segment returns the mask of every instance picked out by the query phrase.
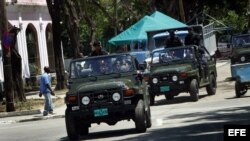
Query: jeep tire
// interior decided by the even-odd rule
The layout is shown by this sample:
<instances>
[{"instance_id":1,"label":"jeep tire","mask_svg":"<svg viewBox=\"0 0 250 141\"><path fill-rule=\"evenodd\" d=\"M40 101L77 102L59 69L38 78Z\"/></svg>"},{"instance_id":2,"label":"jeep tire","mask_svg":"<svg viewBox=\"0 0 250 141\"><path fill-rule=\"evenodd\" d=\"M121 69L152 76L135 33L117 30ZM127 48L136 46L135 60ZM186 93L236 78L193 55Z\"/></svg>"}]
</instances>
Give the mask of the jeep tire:
<instances>
[{"instance_id":1,"label":"jeep tire","mask_svg":"<svg viewBox=\"0 0 250 141\"><path fill-rule=\"evenodd\" d=\"M217 83L215 78L214 75L210 74L209 81L209 85L206 86L206 90L208 94L209 95L214 95L216 93Z\"/></svg>"},{"instance_id":2,"label":"jeep tire","mask_svg":"<svg viewBox=\"0 0 250 141\"><path fill-rule=\"evenodd\" d=\"M235 87L236 97L238 98L242 95L243 95L247 92L247 88L244 88L240 82L238 81L235 82Z\"/></svg>"},{"instance_id":3,"label":"jeep tire","mask_svg":"<svg viewBox=\"0 0 250 141\"><path fill-rule=\"evenodd\" d=\"M199 99L199 88L198 83L196 79L192 79L190 85L189 90L192 102L193 101L198 101Z\"/></svg>"},{"instance_id":4,"label":"jeep tire","mask_svg":"<svg viewBox=\"0 0 250 141\"><path fill-rule=\"evenodd\" d=\"M155 103L155 94L151 93L150 94L150 105L154 105Z\"/></svg>"},{"instance_id":5,"label":"jeep tire","mask_svg":"<svg viewBox=\"0 0 250 141\"><path fill-rule=\"evenodd\" d=\"M89 126L86 124L79 124L80 127L78 128L79 132L79 133L81 136L85 136L89 134Z\"/></svg>"},{"instance_id":6,"label":"jeep tire","mask_svg":"<svg viewBox=\"0 0 250 141\"><path fill-rule=\"evenodd\" d=\"M165 96L166 100L170 100L174 99L174 95L169 94L165 94Z\"/></svg>"},{"instance_id":7,"label":"jeep tire","mask_svg":"<svg viewBox=\"0 0 250 141\"><path fill-rule=\"evenodd\" d=\"M152 126L151 113L150 106L148 106L148 108L146 118L147 126L145 127L150 128Z\"/></svg>"},{"instance_id":8,"label":"jeep tire","mask_svg":"<svg viewBox=\"0 0 250 141\"><path fill-rule=\"evenodd\" d=\"M139 133L145 132L147 127L145 126L147 126L147 122L145 108L143 100L139 100L135 109L135 117L134 122L135 120L136 131Z\"/></svg>"},{"instance_id":9,"label":"jeep tire","mask_svg":"<svg viewBox=\"0 0 250 141\"><path fill-rule=\"evenodd\" d=\"M75 121L72 117L72 116L69 115L68 109L66 109L65 114L65 118L66 128L69 140L77 140L79 137L77 130Z\"/></svg>"}]
</instances>

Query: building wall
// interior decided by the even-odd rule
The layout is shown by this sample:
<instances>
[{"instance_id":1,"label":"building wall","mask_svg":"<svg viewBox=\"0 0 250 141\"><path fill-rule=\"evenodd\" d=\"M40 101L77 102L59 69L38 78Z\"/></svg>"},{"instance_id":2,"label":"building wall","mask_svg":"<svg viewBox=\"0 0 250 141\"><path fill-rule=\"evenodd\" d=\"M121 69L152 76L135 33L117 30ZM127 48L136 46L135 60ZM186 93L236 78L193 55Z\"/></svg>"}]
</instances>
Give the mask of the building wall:
<instances>
[{"instance_id":1,"label":"building wall","mask_svg":"<svg viewBox=\"0 0 250 141\"><path fill-rule=\"evenodd\" d=\"M18 51L22 58L22 74L24 78L30 78L29 62L26 38L26 30L28 26L28 25L32 25L34 28L37 34L37 43L39 52L40 60L40 69L42 74L44 66L49 66L48 59L47 46L45 33L47 25L51 23L51 19L47 9L46 0L17 0L17 3L7 5L6 9L7 11L7 17L10 24L14 26L18 27L21 29L17 37L17 46ZM11 2L11 0L7 0L7 2Z\"/></svg>"}]
</instances>

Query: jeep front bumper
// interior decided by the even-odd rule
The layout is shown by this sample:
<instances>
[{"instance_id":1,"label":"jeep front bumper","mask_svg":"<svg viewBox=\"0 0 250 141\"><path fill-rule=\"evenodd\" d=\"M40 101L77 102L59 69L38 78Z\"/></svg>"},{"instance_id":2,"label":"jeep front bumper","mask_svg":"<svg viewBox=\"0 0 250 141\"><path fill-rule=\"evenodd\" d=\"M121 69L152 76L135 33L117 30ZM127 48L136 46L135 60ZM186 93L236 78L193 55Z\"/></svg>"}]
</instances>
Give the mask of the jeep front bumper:
<instances>
[{"instance_id":1,"label":"jeep front bumper","mask_svg":"<svg viewBox=\"0 0 250 141\"><path fill-rule=\"evenodd\" d=\"M91 107L80 107L79 110L71 110L74 108L69 106L67 108L71 109L67 111L69 111L67 114L76 119L81 120L84 122L89 123L93 123L108 122L124 120L133 118L136 105L124 105L126 104L120 105L114 105L112 104L108 105L99 106Z\"/></svg>"}]
</instances>

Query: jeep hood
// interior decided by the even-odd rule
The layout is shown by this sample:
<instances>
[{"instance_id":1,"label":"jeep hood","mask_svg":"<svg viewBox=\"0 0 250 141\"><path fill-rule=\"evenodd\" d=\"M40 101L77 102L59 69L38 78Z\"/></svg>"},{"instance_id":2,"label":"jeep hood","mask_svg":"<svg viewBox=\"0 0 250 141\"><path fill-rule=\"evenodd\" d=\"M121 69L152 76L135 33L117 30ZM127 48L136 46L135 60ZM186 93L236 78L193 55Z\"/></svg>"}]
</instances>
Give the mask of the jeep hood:
<instances>
[{"instance_id":1,"label":"jeep hood","mask_svg":"<svg viewBox=\"0 0 250 141\"><path fill-rule=\"evenodd\" d=\"M106 79L104 80L100 80L93 82L82 83L77 86L75 90L76 92L79 91L84 92L89 91L93 91L105 89L119 88L122 87L130 87L128 88L132 87L134 82L132 80L128 79L112 79L108 80Z\"/></svg>"},{"instance_id":2,"label":"jeep hood","mask_svg":"<svg viewBox=\"0 0 250 141\"><path fill-rule=\"evenodd\" d=\"M191 71L192 69L192 65L190 64L175 64L175 65L159 66L157 66L151 70L151 74L159 74L169 72L184 72Z\"/></svg>"}]
</instances>

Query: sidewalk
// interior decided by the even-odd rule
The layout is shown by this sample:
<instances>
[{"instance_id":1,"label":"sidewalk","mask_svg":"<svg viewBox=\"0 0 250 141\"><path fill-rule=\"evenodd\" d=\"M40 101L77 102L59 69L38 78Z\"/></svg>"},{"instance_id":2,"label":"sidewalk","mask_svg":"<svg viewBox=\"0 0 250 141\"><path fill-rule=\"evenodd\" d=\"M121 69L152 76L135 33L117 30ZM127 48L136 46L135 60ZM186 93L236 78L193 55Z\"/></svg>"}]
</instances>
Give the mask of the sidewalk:
<instances>
[{"instance_id":1,"label":"sidewalk","mask_svg":"<svg viewBox=\"0 0 250 141\"><path fill-rule=\"evenodd\" d=\"M43 109L39 109L26 111L14 112L8 112L0 113L0 125L3 124L8 124L22 122L30 121L43 120L55 118L63 118L66 107L66 105L64 104L60 105L62 106L54 107L54 113L53 115L43 116ZM44 97L40 97L38 96L38 92L29 92L31 93L27 93L26 98L29 99L44 99ZM57 97L64 99L67 89L59 91L55 91L56 97L54 96L52 96L53 99Z\"/></svg>"}]
</instances>

